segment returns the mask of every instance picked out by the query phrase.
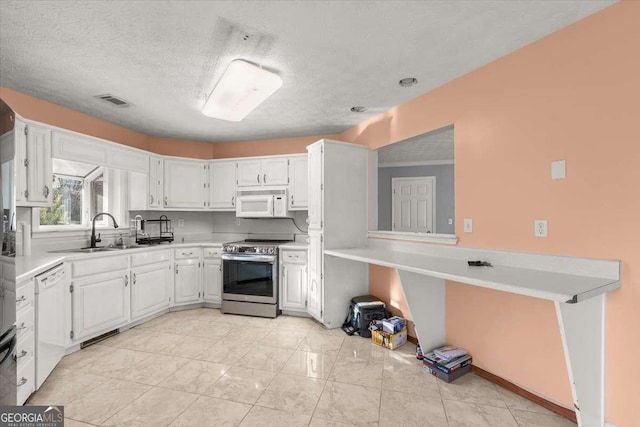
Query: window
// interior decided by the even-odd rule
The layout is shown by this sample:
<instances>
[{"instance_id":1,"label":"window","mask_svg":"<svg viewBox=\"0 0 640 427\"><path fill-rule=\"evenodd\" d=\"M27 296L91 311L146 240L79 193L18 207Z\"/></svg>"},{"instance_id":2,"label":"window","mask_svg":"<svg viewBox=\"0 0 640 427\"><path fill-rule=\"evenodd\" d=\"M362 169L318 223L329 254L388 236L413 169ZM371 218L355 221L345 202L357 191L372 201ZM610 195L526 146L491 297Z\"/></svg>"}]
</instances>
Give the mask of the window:
<instances>
[{"instance_id":1,"label":"window","mask_svg":"<svg viewBox=\"0 0 640 427\"><path fill-rule=\"evenodd\" d=\"M40 208L40 226L49 226L72 225L78 226L84 224L83 217L83 194L84 178L59 175L54 175L52 200L54 206L47 208Z\"/></svg>"}]
</instances>

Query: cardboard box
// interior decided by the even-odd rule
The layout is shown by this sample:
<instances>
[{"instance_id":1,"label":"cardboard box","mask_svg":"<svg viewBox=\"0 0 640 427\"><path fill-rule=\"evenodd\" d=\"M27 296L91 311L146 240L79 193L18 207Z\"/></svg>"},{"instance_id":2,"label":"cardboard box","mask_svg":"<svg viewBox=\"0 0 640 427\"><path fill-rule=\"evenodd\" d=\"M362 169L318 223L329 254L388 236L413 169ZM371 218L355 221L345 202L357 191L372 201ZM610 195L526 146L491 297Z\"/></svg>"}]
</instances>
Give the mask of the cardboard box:
<instances>
[{"instance_id":1,"label":"cardboard box","mask_svg":"<svg viewBox=\"0 0 640 427\"><path fill-rule=\"evenodd\" d=\"M406 319L396 316L390 318L382 320L383 331L393 334L400 332L406 328Z\"/></svg>"},{"instance_id":2,"label":"cardboard box","mask_svg":"<svg viewBox=\"0 0 640 427\"><path fill-rule=\"evenodd\" d=\"M374 344L393 350L401 346L407 342L407 330L406 328L395 334L390 334L387 332L380 330L376 330L372 331L371 339Z\"/></svg>"},{"instance_id":3,"label":"cardboard box","mask_svg":"<svg viewBox=\"0 0 640 427\"><path fill-rule=\"evenodd\" d=\"M446 369L443 369L427 359L423 359L423 367L426 372L431 374L448 383L450 383L463 376L471 371L471 359L469 359L467 364L456 369L450 371L450 373L445 373Z\"/></svg>"}]
</instances>

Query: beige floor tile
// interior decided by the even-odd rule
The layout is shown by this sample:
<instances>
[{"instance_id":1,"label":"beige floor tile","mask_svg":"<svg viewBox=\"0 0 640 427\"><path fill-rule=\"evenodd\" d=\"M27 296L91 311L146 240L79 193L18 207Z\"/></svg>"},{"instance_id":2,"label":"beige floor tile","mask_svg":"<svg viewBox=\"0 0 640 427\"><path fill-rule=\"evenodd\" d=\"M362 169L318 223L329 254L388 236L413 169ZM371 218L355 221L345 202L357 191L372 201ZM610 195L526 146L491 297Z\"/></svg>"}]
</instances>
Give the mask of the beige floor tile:
<instances>
[{"instance_id":1,"label":"beige floor tile","mask_svg":"<svg viewBox=\"0 0 640 427\"><path fill-rule=\"evenodd\" d=\"M279 374L274 379L256 403L256 405L267 407L292 413L311 416L314 410L324 388L325 381L323 380L308 378L303 378L298 376L283 374Z\"/></svg>"},{"instance_id":2,"label":"beige floor tile","mask_svg":"<svg viewBox=\"0 0 640 427\"><path fill-rule=\"evenodd\" d=\"M231 400L243 403L254 404L274 378L275 374L267 371L262 371L240 367L233 367L228 371L217 381L212 386L207 392L207 395L227 400Z\"/></svg>"},{"instance_id":3,"label":"beige floor tile","mask_svg":"<svg viewBox=\"0 0 640 427\"><path fill-rule=\"evenodd\" d=\"M74 371L75 370L62 368L56 366L46 379L47 380L53 380L53 379L62 377Z\"/></svg>"},{"instance_id":4,"label":"beige floor tile","mask_svg":"<svg viewBox=\"0 0 640 427\"><path fill-rule=\"evenodd\" d=\"M111 374L112 377L143 384L150 385L156 385L180 368L188 363L191 360L177 357L157 354L152 354L150 357L133 366L126 370L121 371L117 371Z\"/></svg>"},{"instance_id":5,"label":"beige floor tile","mask_svg":"<svg viewBox=\"0 0 640 427\"><path fill-rule=\"evenodd\" d=\"M236 363L253 349L254 345L247 344L242 342L225 339L210 347L194 358L199 360L203 360L216 363L232 364Z\"/></svg>"},{"instance_id":6,"label":"beige floor tile","mask_svg":"<svg viewBox=\"0 0 640 427\"><path fill-rule=\"evenodd\" d=\"M311 423L310 421L309 427L354 427L354 424L344 423L329 420L318 418L312 418ZM378 422L373 423L369 423L367 427L374 427L378 426Z\"/></svg>"},{"instance_id":7,"label":"beige floor tile","mask_svg":"<svg viewBox=\"0 0 640 427\"><path fill-rule=\"evenodd\" d=\"M351 357L341 357L339 355L327 380L332 381L369 387L380 388L382 383L383 364L382 360L378 361L374 360L368 360Z\"/></svg>"},{"instance_id":8,"label":"beige floor tile","mask_svg":"<svg viewBox=\"0 0 640 427\"><path fill-rule=\"evenodd\" d=\"M261 343L269 346L295 349L299 346L306 336L306 332L276 328L272 330L262 339Z\"/></svg>"},{"instance_id":9,"label":"beige floor tile","mask_svg":"<svg viewBox=\"0 0 640 427\"><path fill-rule=\"evenodd\" d=\"M196 360L190 360L189 362L160 382L158 386L180 391L201 394L207 394L215 382L231 368L232 366Z\"/></svg>"},{"instance_id":10,"label":"beige floor tile","mask_svg":"<svg viewBox=\"0 0 640 427\"><path fill-rule=\"evenodd\" d=\"M112 379L104 383L79 397L69 404L65 406L65 415L77 420L98 425L105 421L112 416L118 411L128 405L134 400L149 390L150 386Z\"/></svg>"},{"instance_id":11,"label":"beige floor tile","mask_svg":"<svg viewBox=\"0 0 640 427\"><path fill-rule=\"evenodd\" d=\"M252 327L258 328L273 329L277 327L277 323L275 319L271 318L257 317L251 317L247 316L242 324L243 326Z\"/></svg>"},{"instance_id":12,"label":"beige floor tile","mask_svg":"<svg viewBox=\"0 0 640 427\"><path fill-rule=\"evenodd\" d=\"M507 407L499 394L495 385L479 377L472 373L465 375L451 383L447 383L443 381L439 380L437 382L439 386L441 395L443 399L454 400L483 405L501 407Z\"/></svg>"},{"instance_id":13,"label":"beige floor tile","mask_svg":"<svg viewBox=\"0 0 640 427\"><path fill-rule=\"evenodd\" d=\"M334 421L351 423L357 425L369 425L372 423L378 422L380 401L380 389L369 388L357 385L337 383L329 381L326 385L313 415L315 417Z\"/></svg>"},{"instance_id":14,"label":"beige floor tile","mask_svg":"<svg viewBox=\"0 0 640 427\"><path fill-rule=\"evenodd\" d=\"M265 345L257 345L251 349L251 350L235 364L239 366L261 370L275 372L279 372L285 365L295 350L285 348L273 347Z\"/></svg>"},{"instance_id":15,"label":"beige floor tile","mask_svg":"<svg viewBox=\"0 0 640 427\"><path fill-rule=\"evenodd\" d=\"M136 326L137 329L142 329L161 330L163 326L170 318L168 314L167 314L160 316Z\"/></svg>"},{"instance_id":16,"label":"beige floor tile","mask_svg":"<svg viewBox=\"0 0 640 427\"><path fill-rule=\"evenodd\" d=\"M148 426L152 427L165 426L172 422L182 412L197 399L198 395L160 388L153 388L144 394L103 423L104 426Z\"/></svg>"},{"instance_id":17,"label":"beige floor tile","mask_svg":"<svg viewBox=\"0 0 640 427\"><path fill-rule=\"evenodd\" d=\"M115 352L116 348L96 344L63 357L61 361L58 363L57 368L61 368L73 370L79 369L89 364L103 356Z\"/></svg>"},{"instance_id":18,"label":"beige floor tile","mask_svg":"<svg viewBox=\"0 0 640 427\"><path fill-rule=\"evenodd\" d=\"M211 321L196 320L189 323L190 327L186 330L184 334L189 336L209 339L214 340L218 340L222 339L228 335L231 329L226 325Z\"/></svg>"},{"instance_id":19,"label":"beige floor tile","mask_svg":"<svg viewBox=\"0 0 640 427\"><path fill-rule=\"evenodd\" d=\"M141 352L119 348L115 350L115 351L93 361L80 369L83 373L84 372L116 378L119 378L131 368L151 356L150 353Z\"/></svg>"},{"instance_id":20,"label":"beige floor tile","mask_svg":"<svg viewBox=\"0 0 640 427\"><path fill-rule=\"evenodd\" d=\"M314 334L319 334L338 337L342 337L343 338L348 336L341 328L337 328L329 329L323 325L317 322L314 322L313 327L308 332Z\"/></svg>"},{"instance_id":21,"label":"beige floor tile","mask_svg":"<svg viewBox=\"0 0 640 427\"><path fill-rule=\"evenodd\" d=\"M309 318L304 317L288 316L284 315L276 318L275 320L276 328L280 330L290 330L307 333L315 326L315 321Z\"/></svg>"},{"instance_id":22,"label":"beige floor tile","mask_svg":"<svg viewBox=\"0 0 640 427\"><path fill-rule=\"evenodd\" d=\"M576 424L560 416L554 414L550 415L533 412L517 410L512 410L510 411L520 427L575 427Z\"/></svg>"},{"instance_id":23,"label":"beige floor tile","mask_svg":"<svg viewBox=\"0 0 640 427\"><path fill-rule=\"evenodd\" d=\"M192 404L176 419L169 425L172 427L189 427L202 426L233 427L238 426L243 419L251 409L251 405L225 400L203 396L201 396Z\"/></svg>"},{"instance_id":24,"label":"beige floor tile","mask_svg":"<svg viewBox=\"0 0 640 427\"><path fill-rule=\"evenodd\" d=\"M391 351L372 343L371 340L356 336L346 336L339 352L339 357L353 357L361 359L374 360L383 361L387 352Z\"/></svg>"},{"instance_id":25,"label":"beige floor tile","mask_svg":"<svg viewBox=\"0 0 640 427\"><path fill-rule=\"evenodd\" d=\"M300 350L316 352L320 353L322 352L338 350L339 351L344 340L344 332L342 337L319 333L309 332L298 348Z\"/></svg>"},{"instance_id":26,"label":"beige floor tile","mask_svg":"<svg viewBox=\"0 0 640 427\"><path fill-rule=\"evenodd\" d=\"M183 336L188 335L191 331L200 326L202 322L194 318L176 317L175 316L168 319L167 321L157 328L157 331L167 333L179 335Z\"/></svg>"},{"instance_id":27,"label":"beige floor tile","mask_svg":"<svg viewBox=\"0 0 640 427\"><path fill-rule=\"evenodd\" d=\"M185 358L193 359L207 349L215 345L219 344L219 341L200 337L185 336L174 344L169 346L162 350L162 353L169 355Z\"/></svg>"},{"instance_id":28,"label":"beige floor tile","mask_svg":"<svg viewBox=\"0 0 640 427\"><path fill-rule=\"evenodd\" d=\"M256 406L254 406L249 412L240 425L242 427L253 427L257 426L266 427L280 427L285 426L290 427L307 426L310 420L309 416L294 414L273 409Z\"/></svg>"},{"instance_id":29,"label":"beige floor tile","mask_svg":"<svg viewBox=\"0 0 640 427\"><path fill-rule=\"evenodd\" d=\"M120 348L124 344L126 344L142 337L147 337L155 332L153 330L136 327L129 329L123 331L107 339L100 342L100 346L101 345L112 347L116 347Z\"/></svg>"},{"instance_id":30,"label":"beige floor tile","mask_svg":"<svg viewBox=\"0 0 640 427\"><path fill-rule=\"evenodd\" d=\"M491 406L478 405L470 403L448 400L443 401L450 427L492 427L496 426L505 427L519 427L508 408L502 408Z\"/></svg>"},{"instance_id":31,"label":"beige floor tile","mask_svg":"<svg viewBox=\"0 0 640 427\"><path fill-rule=\"evenodd\" d=\"M395 427L399 426L406 427L447 427L447 420L442 402L438 396L433 397L416 394L409 394L386 390L382 390L380 414L380 427L384 426Z\"/></svg>"},{"instance_id":32,"label":"beige floor tile","mask_svg":"<svg viewBox=\"0 0 640 427\"><path fill-rule=\"evenodd\" d=\"M160 352L166 348L178 342L183 337L180 335L167 333L156 331L150 331L146 330L143 334L119 344L118 347L138 351L156 353Z\"/></svg>"},{"instance_id":33,"label":"beige floor tile","mask_svg":"<svg viewBox=\"0 0 640 427\"><path fill-rule=\"evenodd\" d=\"M296 350L283 368L281 372L289 374L305 376L311 378L324 379L328 378L337 358L337 350L318 353Z\"/></svg>"},{"instance_id":34,"label":"beige floor tile","mask_svg":"<svg viewBox=\"0 0 640 427\"><path fill-rule=\"evenodd\" d=\"M555 414L543 407L529 400L501 387L496 387L496 388L502 399L505 403L509 409L513 409L526 411L533 412L550 415L555 415Z\"/></svg>"},{"instance_id":35,"label":"beige floor tile","mask_svg":"<svg viewBox=\"0 0 640 427\"><path fill-rule=\"evenodd\" d=\"M255 344L263 339L271 330L266 328L258 328L247 326L238 326L230 330L227 336L237 342L242 342L246 344Z\"/></svg>"},{"instance_id":36,"label":"beige floor tile","mask_svg":"<svg viewBox=\"0 0 640 427\"><path fill-rule=\"evenodd\" d=\"M422 362L414 358L385 358L383 373L382 388L388 390L411 393L439 396L438 378L424 371L422 367Z\"/></svg>"},{"instance_id":37,"label":"beige floor tile","mask_svg":"<svg viewBox=\"0 0 640 427\"><path fill-rule=\"evenodd\" d=\"M108 380L107 378L100 376L75 371L67 374L61 377L46 380L40 388L29 400L29 405L67 405L75 399L84 394L97 387Z\"/></svg>"},{"instance_id":38,"label":"beige floor tile","mask_svg":"<svg viewBox=\"0 0 640 427\"><path fill-rule=\"evenodd\" d=\"M65 417L64 424L65 427L92 427L92 425Z\"/></svg>"}]
</instances>

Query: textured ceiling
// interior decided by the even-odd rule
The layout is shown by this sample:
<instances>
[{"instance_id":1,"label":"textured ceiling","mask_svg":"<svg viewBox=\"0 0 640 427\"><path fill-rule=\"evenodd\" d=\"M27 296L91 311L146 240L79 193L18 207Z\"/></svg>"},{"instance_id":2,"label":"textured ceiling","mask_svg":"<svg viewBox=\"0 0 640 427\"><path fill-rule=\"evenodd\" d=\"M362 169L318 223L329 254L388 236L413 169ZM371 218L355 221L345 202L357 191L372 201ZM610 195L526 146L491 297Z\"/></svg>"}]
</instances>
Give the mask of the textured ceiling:
<instances>
[{"instance_id":1,"label":"textured ceiling","mask_svg":"<svg viewBox=\"0 0 640 427\"><path fill-rule=\"evenodd\" d=\"M453 126L449 126L431 132L415 136L399 142L382 147L378 151L378 164L382 166L386 164L408 163L442 161L452 161L454 158L454 130Z\"/></svg>"},{"instance_id":2,"label":"textured ceiling","mask_svg":"<svg viewBox=\"0 0 640 427\"><path fill-rule=\"evenodd\" d=\"M246 1L207 2L202 1L0 1L0 84L7 87L149 134L214 142L337 133L494 60L613 3L608 1L298 1L294 2ZM229 62L238 58L253 61L279 74L285 82L282 88L241 122L235 123L204 117L200 112L206 97ZM93 97L107 93L127 100L132 106L119 109ZM415 76L420 84L409 88L398 87L398 79ZM358 105L368 107L365 113L350 113L350 107Z\"/></svg>"}]
</instances>

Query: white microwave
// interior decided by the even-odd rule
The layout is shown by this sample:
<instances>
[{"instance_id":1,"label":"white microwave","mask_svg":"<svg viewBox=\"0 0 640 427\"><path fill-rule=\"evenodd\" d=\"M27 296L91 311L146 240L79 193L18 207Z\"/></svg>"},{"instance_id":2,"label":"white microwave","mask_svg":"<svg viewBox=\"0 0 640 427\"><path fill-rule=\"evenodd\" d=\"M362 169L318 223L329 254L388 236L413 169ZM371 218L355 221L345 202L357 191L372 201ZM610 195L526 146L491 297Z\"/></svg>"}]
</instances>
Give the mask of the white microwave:
<instances>
[{"instance_id":1,"label":"white microwave","mask_svg":"<svg viewBox=\"0 0 640 427\"><path fill-rule=\"evenodd\" d=\"M236 217L241 218L286 218L294 216L288 211L287 196L287 189L274 189L272 190L242 190L237 192L236 205Z\"/></svg>"}]
</instances>

